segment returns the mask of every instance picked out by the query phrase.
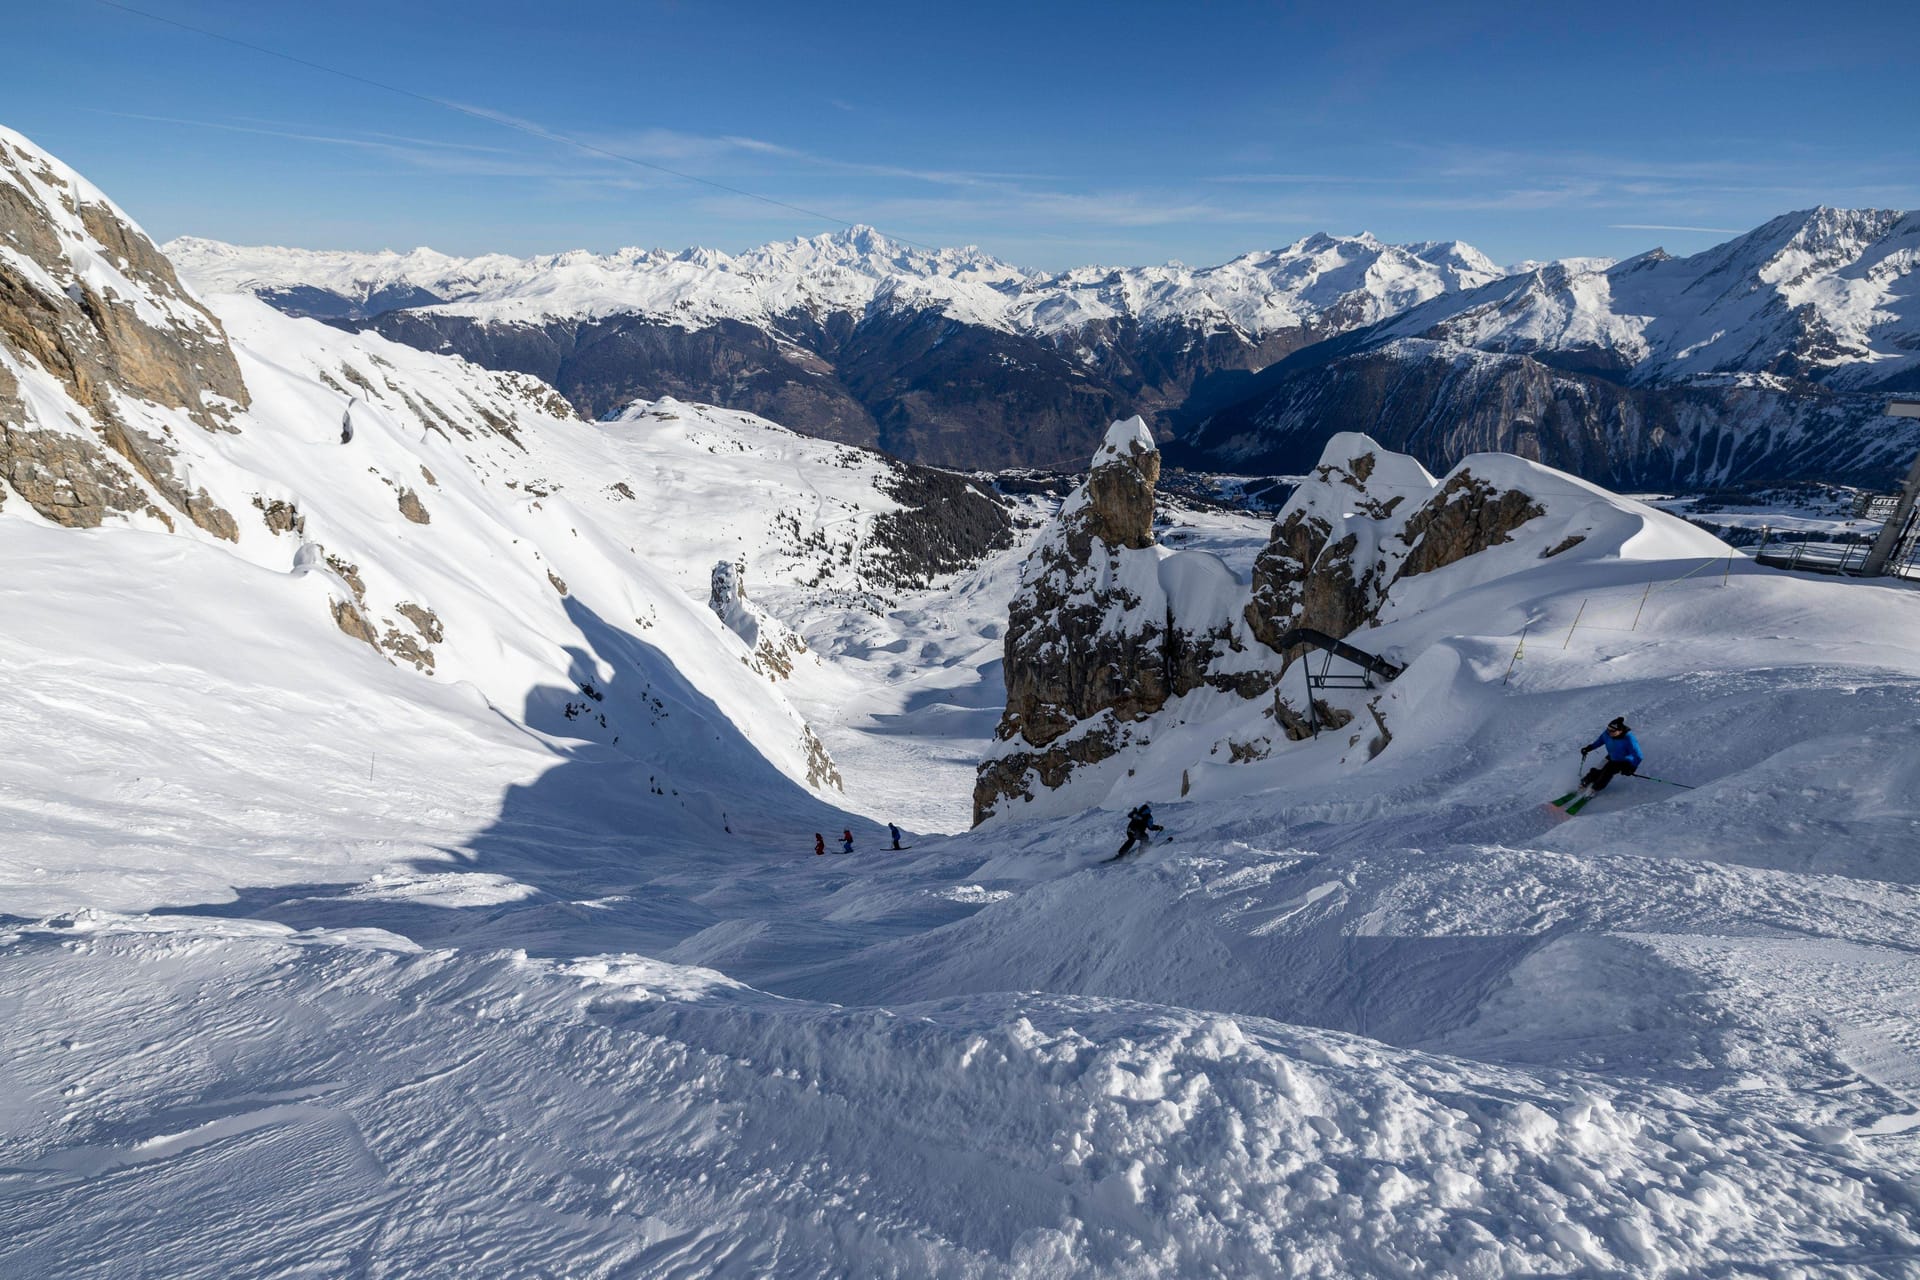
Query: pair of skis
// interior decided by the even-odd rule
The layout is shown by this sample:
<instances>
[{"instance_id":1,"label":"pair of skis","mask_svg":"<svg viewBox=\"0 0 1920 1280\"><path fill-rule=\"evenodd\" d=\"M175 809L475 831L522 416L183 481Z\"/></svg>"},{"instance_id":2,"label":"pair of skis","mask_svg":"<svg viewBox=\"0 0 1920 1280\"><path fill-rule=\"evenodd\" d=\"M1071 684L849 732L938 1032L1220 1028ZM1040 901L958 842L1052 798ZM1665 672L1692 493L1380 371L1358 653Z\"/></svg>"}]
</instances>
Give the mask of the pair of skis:
<instances>
[{"instance_id":1,"label":"pair of skis","mask_svg":"<svg viewBox=\"0 0 1920 1280\"><path fill-rule=\"evenodd\" d=\"M1149 840L1140 842L1138 848L1143 850L1157 844L1169 844L1173 842L1174 837L1169 835L1163 840ZM1102 860L1101 863L1108 863L1115 862L1133 854L1136 850L1130 848Z\"/></svg>"},{"instance_id":2,"label":"pair of skis","mask_svg":"<svg viewBox=\"0 0 1920 1280\"><path fill-rule=\"evenodd\" d=\"M1587 792L1582 789L1578 789L1549 802L1568 816L1577 815L1598 793Z\"/></svg>"},{"instance_id":3,"label":"pair of skis","mask_svg":"<svg viewBox=\"0 0 1920 1280\"><path fill-rule=\"evenodd\" d=\"M1569 816L1577 815L1599 793L1589 790L1583 785L1549 803ZM1684 784L1665 779L1636 772L1621 775L1635 780L1665 785L1686 790L1699 789L1691 784Z\"/></svg>"}]
</instances>

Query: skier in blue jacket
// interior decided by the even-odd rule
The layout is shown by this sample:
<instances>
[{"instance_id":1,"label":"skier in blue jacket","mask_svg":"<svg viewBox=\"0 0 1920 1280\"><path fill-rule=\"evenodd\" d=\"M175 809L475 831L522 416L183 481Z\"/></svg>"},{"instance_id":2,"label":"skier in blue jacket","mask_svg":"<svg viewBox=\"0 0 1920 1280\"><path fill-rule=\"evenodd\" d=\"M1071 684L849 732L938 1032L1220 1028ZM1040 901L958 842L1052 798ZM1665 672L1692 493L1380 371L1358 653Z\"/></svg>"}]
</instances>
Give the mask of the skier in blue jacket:
<instances>
[{"instance_id":1,"label":"skier in blue jacket","mask_svg":"<svg viewBox=\"0 0 1920 1280\"><path fill-rule=\"evenodd\" d=\"M1636 739L1624 719L1616 716L1596 740L1581 749L1582 761L1593 750L1604 748L1607 757L1605 763L1597 768L1588 770L1580 781L1582 790L1591 794L1604 790L1615 774L1633 775L1644 758Z\"/></svg>"}]
</instances>

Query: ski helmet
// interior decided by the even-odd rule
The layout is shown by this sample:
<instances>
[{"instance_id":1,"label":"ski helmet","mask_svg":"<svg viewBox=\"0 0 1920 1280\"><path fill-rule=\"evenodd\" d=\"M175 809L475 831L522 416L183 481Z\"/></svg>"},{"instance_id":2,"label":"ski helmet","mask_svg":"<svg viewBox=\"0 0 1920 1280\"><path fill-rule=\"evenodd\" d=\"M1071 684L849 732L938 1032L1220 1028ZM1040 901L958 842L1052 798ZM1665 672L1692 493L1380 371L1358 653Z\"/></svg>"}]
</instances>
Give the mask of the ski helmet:
<instances>
[{"instance_id":1,"label":"ski helmet","mask_svg":"<svg viewBox=\"0 0 1920 1280\"><path fill-rule=\"evenodd\" d=\"M1610 731L1617 731L1623 733L1631 731L1623 717L1616 717L1608 723L1607 728Z\"/></svg>"}]
</instances>

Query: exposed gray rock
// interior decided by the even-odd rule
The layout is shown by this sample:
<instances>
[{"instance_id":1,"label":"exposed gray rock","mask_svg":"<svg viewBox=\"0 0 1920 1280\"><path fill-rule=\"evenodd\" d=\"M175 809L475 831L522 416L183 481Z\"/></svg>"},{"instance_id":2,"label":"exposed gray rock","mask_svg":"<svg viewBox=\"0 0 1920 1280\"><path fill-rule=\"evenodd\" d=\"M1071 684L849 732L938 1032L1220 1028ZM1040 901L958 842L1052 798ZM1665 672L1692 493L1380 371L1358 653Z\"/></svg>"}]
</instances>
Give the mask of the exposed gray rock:
<instances>
[{"instance_id":1,"label":"exposed gray rock","mask_svg":"<svg viewBox=\"0 0 1920 1280\"><path fill-rule=\"evenodd\" d=\"M266 526L275 533L292 533L297 536L305 535L305 520L299 511L297 505L280 499L268 501L257 494L253 499L253 505L261 512Z\"/></svg>"},{"instance_id":2,"label":"exposed gray rock","mask_svg":"<svg viewBox=\"0 0 1920 1280\"><path fill-rule=\"evenodd\" d=\"M720 561L711 572L709 607L724 624L744 641L751 654L745 661L752 669L774 681L791 678L797 657L808 652L808 646L800 635L749 600L745 592L746 561Z\"/></svg>"},{"instance_id":3,"label":"exposed gray rock","mask_svg":"<svg viewBox=\"0 0 1920 1280\"><path fill-rule=\"evenodd\" d=\"M1491 484L1475 477L1469 469L1456 472L1446 483L1443 489L1410 516L1399 538L1410 547L1397 576L1408 577L1432 571L1511 540L1512 533L1522 525L1545 514L1545 508L1530 495L1513 489L1501 491ZM1542 555L1550 555L1573 544L1569 541Z\"/></svg>"},{"instance_id":4,"label":"exposed gray rock","mask_svg":"<svg viewBox=\"0 0 1920 1280\"><path fill-rule=\"evenodd\" d=\"M239 527L228 513L175 472L173 448L129 424L116 401L121 397L178 410L206 430L233 430L232 413L250 402L235 359L217 320L178 284L171 265L144 234L70 175L0 136L0 239L16 256L0 257L0 345L55 379L89 421L71 424L120 460L112 463L84 435L59 446L48 441L48 423L32 432L17 386L0 387L0 426L8 429L0 469L41 515L64 524L91 528L109 511L145 511L152 504L131 477L216 537L237 541ZM105 267L82 271L81 260Z\"/></svg>"},{"instance_id":5,"label":"exposed gray rock","mask_svg":"<svg viewBox=\"0 0 1920 1280\"><path fill-rule=\"evenodd\" d=\"M433 610L412 602L403 602L395 606L396 612L410 622L428 644L440 644L444 637L443 625Z\"/></svg>"},{"instance_id":6,"label":"exposed gray rock","mask_svg":"<svg viewBox=\"0 0 1920 1280\"><path fill-rule=\"evenodd\" d=\"M1251 631L1267 647L1278 650L1281 636L1295 627L1313 628L1340 639L1371 619L1399 565L1405 545L1397 541L1400 516L1431 493L1434 479L1410 459L1388 452L1365 435L1346 433L1330 441L1311 475L1279 513L1269 542L1256 559L1245 617Z\"/></svg>"},{"instance_id":7,"label":"exposed gray rock","mask_svg":"<svg viewBox=\"0 0 1920 1280\"><path fill-rule=\"evenodd\" d=\"M1227 572L1209 557L1183 552L1163 561L1151 535L1159 458L1143 420L1135 418L1112 426L1086 478L1029 553L1010 611L1003 666L1007 697L994 752L977 772L974 821L982 821L1009 799L1032 799L1034 784L1051 789L1063 785L1075 769L1105 760L1150 730L1149 720L1173 700L1208 685L1249 694L1264 690L1270 679L1258 670L1215 671L1221 654L1241 647L1226 616L1177 618L1165 581L1186 573Z\"/></svg>"},{"instance_id":8,"label":"exposed gray rock","mask_svg":"<svg viewBox=\"0 0 1920 1280\"><path fill-rule=\"evenodd\" d=\"M344 633L354 638L361 640L377 651L381 649L379 636L355 603L336 599L330 602L331 611L337 627Z\"/></svg>"}]
</instances>

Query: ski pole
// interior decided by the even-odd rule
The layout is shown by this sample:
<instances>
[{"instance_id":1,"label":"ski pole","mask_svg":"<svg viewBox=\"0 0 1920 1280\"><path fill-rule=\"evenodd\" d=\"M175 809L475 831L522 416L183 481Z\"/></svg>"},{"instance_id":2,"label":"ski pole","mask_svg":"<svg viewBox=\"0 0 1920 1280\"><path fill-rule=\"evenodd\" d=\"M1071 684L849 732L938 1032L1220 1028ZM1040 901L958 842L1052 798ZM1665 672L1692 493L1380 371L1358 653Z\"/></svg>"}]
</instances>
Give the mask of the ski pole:
<instances>
[{"instance_id":1,"label":"ski pole","mask_svg":"<svg viewBox=\"0 0 1920 1280\"><path fill-rule=\"evenodd\" d=\"M1652 776L1635 773L1627 776L1646 781L1660 783L1683 789L1699 789L1691 784L1683 784Z\"/></svg>"}]
</instances>

